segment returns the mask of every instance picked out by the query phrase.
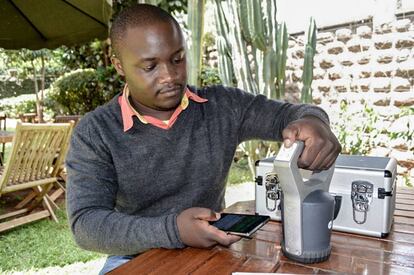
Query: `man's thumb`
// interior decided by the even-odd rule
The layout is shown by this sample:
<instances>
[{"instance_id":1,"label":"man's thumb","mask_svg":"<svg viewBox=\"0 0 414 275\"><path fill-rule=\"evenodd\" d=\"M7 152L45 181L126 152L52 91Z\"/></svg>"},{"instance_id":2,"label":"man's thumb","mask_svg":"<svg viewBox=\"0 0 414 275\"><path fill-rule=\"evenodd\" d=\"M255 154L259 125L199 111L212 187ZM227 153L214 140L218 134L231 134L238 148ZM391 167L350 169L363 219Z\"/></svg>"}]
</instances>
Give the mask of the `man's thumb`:
<instances>
[{"instance_id":1,"label":"man's thumb","mask_svg":"<svg viewBox=\"0 0 414 275\"><path fill-rule=\"evenodd\" d=\"M298 132L297 128L296 127L292 127L288 126L283 130L282 134L284 146L288 148L295 142Z\"/></svg>"},{"instance_id":2,"label":"man's thumb","mask_svg":"<svg viewBox=\"0 0 414 275\"><path fill-rule=\"evenodd\" d=\"M219 219L220 218L220 214L213 211L214 210L206 209L202 209L202 211L201 211L195 215L195 218L208 221L215 221Z\"/></svg>"}]
</instances>

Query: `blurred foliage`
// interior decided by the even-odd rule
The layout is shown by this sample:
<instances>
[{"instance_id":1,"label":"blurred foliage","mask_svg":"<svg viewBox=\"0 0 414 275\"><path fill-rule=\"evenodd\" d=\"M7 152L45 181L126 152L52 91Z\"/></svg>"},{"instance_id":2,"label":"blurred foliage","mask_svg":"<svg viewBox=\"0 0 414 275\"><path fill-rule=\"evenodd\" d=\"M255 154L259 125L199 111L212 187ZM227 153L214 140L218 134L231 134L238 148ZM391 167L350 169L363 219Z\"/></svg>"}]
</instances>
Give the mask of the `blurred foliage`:
<instances>
[{"instance_id":1,"label":"blurred foliage","mask_svg":"<svg viewBox=\"0 0 414 275\"><path fill-rule=\"evenodd\" d=\"M333 125L333 130L342 146L342 153L354 155L356 154L361 155L367 155L378 143L377 139L381 133L381 129L376 128L376 124L379 120L379 116L372 108L365 105L364 109L356 111L349 111L349 102L342 100L340 104L340 115L338 120Z\"/></svg>"},{"instance_id":2,"label":"blurred foliage","mask_svg":"<svg viewBox=\"0 0 414 275\"><path fill-rule=\"evenodd\" d=\"M91 42L86 44L73 46L69 47L63 46L59 49L59 55L60 62L66 67L66 71L71 70L91 68L105 67L111 65L108 51L109 45L106 41L95 40Z\"/></svg>"},{"instance_id":3,"label":"blurred foliage","mask_svg":"<svg viewBox=\"0 0 414 275\"><path fill-rule=\"evenodd\" d=\"M22 79L24 80L13 78L15 77L10 77L3 81L0 80L0 99L19 96L25 94L34 94L35 89L34 86L34 81L31 79ZM45 79L45 86L47 87L51 84L51 79ZM38 86L40 87L41 86L41 82L38 78Z\"/></svg>"},{"instance_id":4,"label":"blurred foliage","mask_svg":"<svg viewBox=\"0 0 414 275\"><path fill-rule=\"evenodd\" d=\"M227 179L227 184L230 185L239 184L253 181L252 176L249 169L247 157L244 157L240 159L240 160L232 162L232 163Z\"/></svg>"},{"instance_id":5,"label":"blurred foliage","mask_svg":"<svg viewBox=\"0 0 414 275\"><path fill-rule=\"evenodd\" d=\"M410 119L407 119L407 121L403 131L395 132L387 131L388 137L392 140L398 139L402 139L405 143L409 150L414 150L414 123L412 123ZM401 111L397 117L395 118L397 119L405 117L409 118L409 117L414 115L414 107L403 107L402 106Z\"/></svg>"},{"instance_id":6,"label":"blurred foliage","mask_svg":"<svg viewBox=\"0 0 414 275\"><path fill-rule=\"evenodd\" d=\"M218 74L218 72L217 68L207 66L203 66L202 69L200 77L201 86L205 86L212 85L222 84L222 83Z\"/></svg>"},{"instance_id":7,"label":"blurred foliage","mask_svg":"<svg viewBox=\"0 0 414 275\"><path fill-rule=\"evenodd\" d=\"M22 103L16 105L15 112L16 116L16 118L18 114L31 113L35 113L36 111L36 100L28 100L21 102Z\"/></svg>"},{"instance_id":8,"label":"blurred foliage","mask_svg":"<svg viewBox=\"0 0 414 275\"><path fill-rule=\"evenodd\" d=\"M54 114L62 114L67 115L78 114L82 115L109 101L114 96L121 91L122 82L113 71L111 67L106 68L92 69L80 69L67 73L56 80L48 96L49 99L46 103L47 107L53 110Z\"/></svg>"},{"instance_id":9,"label":"blurred foliage","mask_svg":"<svg viewBox=\"0 0 414 275\"><path fill-rule=\"evenodd\" d=\"M41 76L41 61L40 57L43 56L45 63L46 75L46 79L53 79L63 73L64 68L62 63L60 62L61 48L54 50L45 49L34 51L25 49L15 50L5 50L0 48L0 75L16 78L17 81L21 81L25 79L32 79L35 68L37 76Z\"/></svg>"},{"instance_id":10,"label":"blurred foliage","mask_svg":"<svg viewBox=\"0 0 414 275\"><path fill-rule=\"evenodd\" d=\"M216 43L214 34L211 32L206 32L205 34L204 32L203 41L203 47L206 48L211 47L215 47L215 43Z\"/></svg>"},{"instance_id":11,"label":"blurred foliage","mask_svg":"<svg viewBox=\"0 0 414 275\"><path fill-rule=\"evenodd\" d=\"M33 94L24 94L26 95L22 95L10 98L2 99L0 102L0 112L8 113L8 117L18 117L18 114L23 113L32 113L36 112L36 104L35 95Z\"/></svg>"},{"instance_id":12,"label":"blurred foliage","mask_svg":"<svg viewBox=\"0 0 414 275\"><path fill-rule=\"evenodd\" d=\"M18 96L23 93L30 94L35 92L33 83L34 75L39 79L41 75L41 65L40 56L44 57L46 71L45 76L46 90L54 80L59 79L55 84L50 98L46 97L44 101L48 111L52 111L56 114L83 114L110 100L113 96L122 91L123 81L117 73L110 62L111 50L108 40L101 41L95 40L88 43L69 47L63 46L54 50L43 49L38 51L31 51L26 49L16 50L6 50L0 49L0 87L1 97L9 97ZM171 13L187 13L187 1L176 1L154 0L145 2L158 6ZM16 106L22 104L21 102L14 104L1 104L1 108L14 116L18 110L31 110L32 101L29 101L26 105L18 108ZM113 0L113 18L124 8L139 2L136 0ZM38 89L41 89L40 80ZM7 93L2 90L7 88Z\"/></svg>"},{"instance_id":13,"label":"blurred foliage","mask_svg":"<svg viewBox=\"0 0 414 275\"><path fill-rule=\"evenodd\" d=\"M56 102L55 107L56 114L83 114L91 109L88 107L93 104L97 104L98 105L103 103L103 98L97 90L97 75L95 69L79 69L64 75L56 80L53 85L51 92L49 95L49 99Z\"/></svg>"}]
</instances>

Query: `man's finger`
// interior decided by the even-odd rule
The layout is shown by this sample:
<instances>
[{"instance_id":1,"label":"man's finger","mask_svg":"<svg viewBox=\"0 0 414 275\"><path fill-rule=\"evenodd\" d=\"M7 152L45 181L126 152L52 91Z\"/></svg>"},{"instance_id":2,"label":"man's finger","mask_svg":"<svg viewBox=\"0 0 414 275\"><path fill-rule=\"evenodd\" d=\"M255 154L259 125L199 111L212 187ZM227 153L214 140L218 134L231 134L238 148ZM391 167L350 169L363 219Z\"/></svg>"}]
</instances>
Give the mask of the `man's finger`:
<instances>
[{"instance_id":1,"label":"man's finger","mask_svg":"<svg viewBox=\"0 0 414 275\"><path fill-rule=\"evenodd\" d=\"M288 126L282 131L283 143L284 141L284 146L288 148L294 143L297 138L297 137L299 134L299 130L297 127L290 125L292 126Z\"/></svg>"},{"instance_id":2,"label":"man's finger","mask_svg":"<svg viewBox=\"0 0 414 275\"><path fill-rule=\"evenodd\" d=\"M311 144L308 144L311 142L305 142L305 146L303 151L298 160L298 165L300 168L309 169L313 163L314 163L317 158L318 154L322 151L323 147L323 145L316 142L315 141Z\"/></svg>"},{"instance_id":3,"label":"man's finger","mask_svg":"<svg viewBox=\"0 0 414 275\"><path fill-rule=\"evenodd\" d=\"M219 219L220 218L220 214L213 211L213 210L205 208L195 208L197 209L194 215L194 218L202 220L211 221L215 221Z\"/></svg>"},{"instance_id":4,"label":"man's finger","mask_svg":"<svg viewBox=\"0 0 414 275\"><path fill-rule=\"evenodd\" d=\"M209 238L220 244L224 246L228 246L235 242L239 241L241 238L241 237L234 235L229 234L221 230L220 230L213 226L210 227L212 227L209 236Z\"/></svg>"}]
</instances>

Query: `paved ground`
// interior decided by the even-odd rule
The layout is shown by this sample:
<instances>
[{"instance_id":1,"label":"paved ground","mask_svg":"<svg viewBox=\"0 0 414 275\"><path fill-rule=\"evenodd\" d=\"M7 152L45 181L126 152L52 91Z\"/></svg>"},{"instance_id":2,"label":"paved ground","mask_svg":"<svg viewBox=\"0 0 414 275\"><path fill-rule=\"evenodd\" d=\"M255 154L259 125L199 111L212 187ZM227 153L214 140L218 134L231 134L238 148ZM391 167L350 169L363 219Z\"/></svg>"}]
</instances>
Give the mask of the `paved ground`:
<instances>
[{"instance_id":1,"label":"paved ground","mask_svg":"<svg viewBox=\"0 0 414 275\"><path fill-rule=\"evenodd\" d=\"M19 275L53 275L57 274L64 275L70 275L74 274L79 275L89 275L98 274L106 259L104 258L99 259L84 263L76 263L62 267L49 267L44 269L23 271L19 272L5 273L2 274ZM238 185L234 185L227 188L226 195L226 207L238 201L253 200L255 196L254 189L254 183L251 182Z\"/></svg>"}]
</instances>

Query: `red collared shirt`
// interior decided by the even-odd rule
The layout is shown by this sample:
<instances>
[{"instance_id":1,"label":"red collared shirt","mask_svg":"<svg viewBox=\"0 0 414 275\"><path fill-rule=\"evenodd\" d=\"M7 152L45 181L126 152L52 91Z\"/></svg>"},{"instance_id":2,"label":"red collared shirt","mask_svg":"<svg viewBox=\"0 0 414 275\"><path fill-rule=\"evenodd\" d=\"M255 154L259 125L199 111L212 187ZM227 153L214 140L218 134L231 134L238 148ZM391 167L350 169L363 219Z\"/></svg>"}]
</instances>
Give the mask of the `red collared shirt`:
<instances>
[{"instance_id":1,"label":"red collared shirt","mask_svg":"<svg viewBox=\"0 0 414 275\"><path fill-rule=\"evenodd\" d=\"M180 104L174 112L170 119L167 121L163 121L154 117L146 115L141 115L134 109L130 103L129 98L129 89L127 83L124 87L123 93L118 99L121 108L124 130L124 132L128 131L133 125L133 116L137 116L141 123L147 124L151 124L155 126L166 130L171 128L177 119L180 113L188 107L190 98L193 102L202 103L209 101L208 100L200 97L191 91L186 87L183 97Z\"/></svg>"}]
</instances>

